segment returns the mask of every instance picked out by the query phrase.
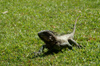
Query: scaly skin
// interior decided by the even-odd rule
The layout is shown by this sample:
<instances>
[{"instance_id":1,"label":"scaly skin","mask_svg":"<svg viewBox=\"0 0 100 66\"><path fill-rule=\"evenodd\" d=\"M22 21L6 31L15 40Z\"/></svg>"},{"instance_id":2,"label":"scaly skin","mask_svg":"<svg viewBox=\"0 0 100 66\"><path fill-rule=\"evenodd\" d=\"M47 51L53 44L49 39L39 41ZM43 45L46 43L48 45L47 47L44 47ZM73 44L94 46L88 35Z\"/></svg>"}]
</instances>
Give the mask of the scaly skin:
<instances>
[{"instance_id":1,"label":"scaly skin","mask_svg":"<svg viewBox=\"0 0 100 66\"><path fill-rule=\"evenodd\" d=\"M74 29L72 33L59 36L56 36L53 31L46 30L42 31L39 32L38 35L42 41L44 41L45 44L42 46L38 52L35 52L35 55L38 55L42 53L44 49L45 48L46 48L50 51L59 51L64 48L69 47L67 48L72 49L72 46L75 45L79 48L83 46L80 45L73 39L76 27L76 25L77 19L74 26Z\"/></svg>"}]
</instances>

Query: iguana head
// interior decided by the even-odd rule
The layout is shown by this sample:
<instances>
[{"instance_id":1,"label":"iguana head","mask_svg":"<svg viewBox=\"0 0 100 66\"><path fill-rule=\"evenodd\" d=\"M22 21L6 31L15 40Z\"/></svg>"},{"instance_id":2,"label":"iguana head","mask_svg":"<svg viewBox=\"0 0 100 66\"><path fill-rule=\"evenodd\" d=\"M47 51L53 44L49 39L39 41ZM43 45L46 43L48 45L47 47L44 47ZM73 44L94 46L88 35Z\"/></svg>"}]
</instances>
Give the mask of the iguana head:
<instances>
[{"instance_id":1,"label":"iguana head","mask_svg":"<svg viewBox=\"0 0 100 66\"><path fill-rule=\"evenodd\" d=\"M56 38L52 31L46 30L42 31L41 30L38 34L38 35L40 38L41 39L46 43L56 41Z\"/></svg>"}]
</instances>

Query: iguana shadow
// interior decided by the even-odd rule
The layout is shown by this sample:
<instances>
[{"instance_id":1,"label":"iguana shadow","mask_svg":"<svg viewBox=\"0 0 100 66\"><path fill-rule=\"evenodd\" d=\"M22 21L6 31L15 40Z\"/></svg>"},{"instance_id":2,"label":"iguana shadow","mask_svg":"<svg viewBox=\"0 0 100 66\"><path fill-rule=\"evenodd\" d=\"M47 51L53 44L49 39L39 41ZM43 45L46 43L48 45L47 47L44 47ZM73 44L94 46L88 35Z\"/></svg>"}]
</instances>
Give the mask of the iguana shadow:
<instances>
[{"instance_id":1,"label":"iguana shadow","mask_svg":"<svg viewBox=\"0 0 100 66\"><path fill-rule=\"evenodd\" d=\"M58 53L63 51L46 51L48 52L44 52L43 54L31 57L28 58L33 59L39 57L45 57L45 56L57 54Z\"/></svg>"}]
</instances>

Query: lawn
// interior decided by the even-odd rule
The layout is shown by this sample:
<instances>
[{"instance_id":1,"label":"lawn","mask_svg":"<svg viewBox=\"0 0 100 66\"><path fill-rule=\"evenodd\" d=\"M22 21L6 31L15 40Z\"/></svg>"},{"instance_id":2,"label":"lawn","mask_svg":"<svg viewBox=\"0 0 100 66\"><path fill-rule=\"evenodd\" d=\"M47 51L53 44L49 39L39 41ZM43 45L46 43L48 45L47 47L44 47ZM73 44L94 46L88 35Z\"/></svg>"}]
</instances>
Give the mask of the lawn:
<instances>
[{"instance_id":1,"label":"lawn","mask_svg":"<svg viewBox=\"0 0 100 66\"><path fill-rule=\"evenodd\" d=\"M100 22L100 1L98 0L0 0L0 66L43 66L41 65L46 66L100 66ZM74 51L66 49L68 48L61 50L64 52L61 52L43 56L43 54L37 57L33 58L34 56L35 55L30 55L31 53L39 50L40 48L44 43L38 36L37 34L39 31L46 30L51 30L58 33L58 34L62 34L71 33L73 30L73 24L74 24L77 17L79 17L76 28L76 30L74 38L79 44L83 46L83 48L81 49L76 48L78 47L73 47Z\"/></svg>"}]
</instances>

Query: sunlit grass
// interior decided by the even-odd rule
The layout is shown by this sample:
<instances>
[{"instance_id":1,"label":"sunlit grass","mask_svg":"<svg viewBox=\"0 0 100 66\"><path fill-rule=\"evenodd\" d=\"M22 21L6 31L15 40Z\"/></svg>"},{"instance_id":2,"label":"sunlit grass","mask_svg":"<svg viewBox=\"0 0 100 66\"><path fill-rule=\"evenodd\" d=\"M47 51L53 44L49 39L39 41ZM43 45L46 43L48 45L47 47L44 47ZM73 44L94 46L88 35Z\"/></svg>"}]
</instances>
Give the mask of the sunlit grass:
<instances>
[{"instance_id":1,"label":"sunlit grass","mask_svg":"<svg viewBox=\"0 0 100 66\"><path fill-rule=\"evenodd\" d=\"M1 0L0 3L0 66L11 66L18 65L16 66L24 65L22 66L32 65L39 66L43 65L48 66L52 65L53 66L67 66L65 65L71 66L76 65L81 66L79 65L84 65L89 66L87 65L99 66L100 64L100 40L100 9L99 4L100 6L100 1L98 0L88 0L90 1L84 0L60 0L24 0L9 0L11 1L5 0ZM57 54L34 58L28 58L27 56L31 53L35 51L38 51L43 44L44 44L39 38L37 34L39 31L44 30L52 30L58 33L59 34L72 32L73 25L75 21L78 16L79 16L79 18L77 24L75 36L75 40L81 45L85 47L81 49L74 47L74 51L62 50L63 52L64 53L60 52Z\"/></svg>"}]
</instances>

